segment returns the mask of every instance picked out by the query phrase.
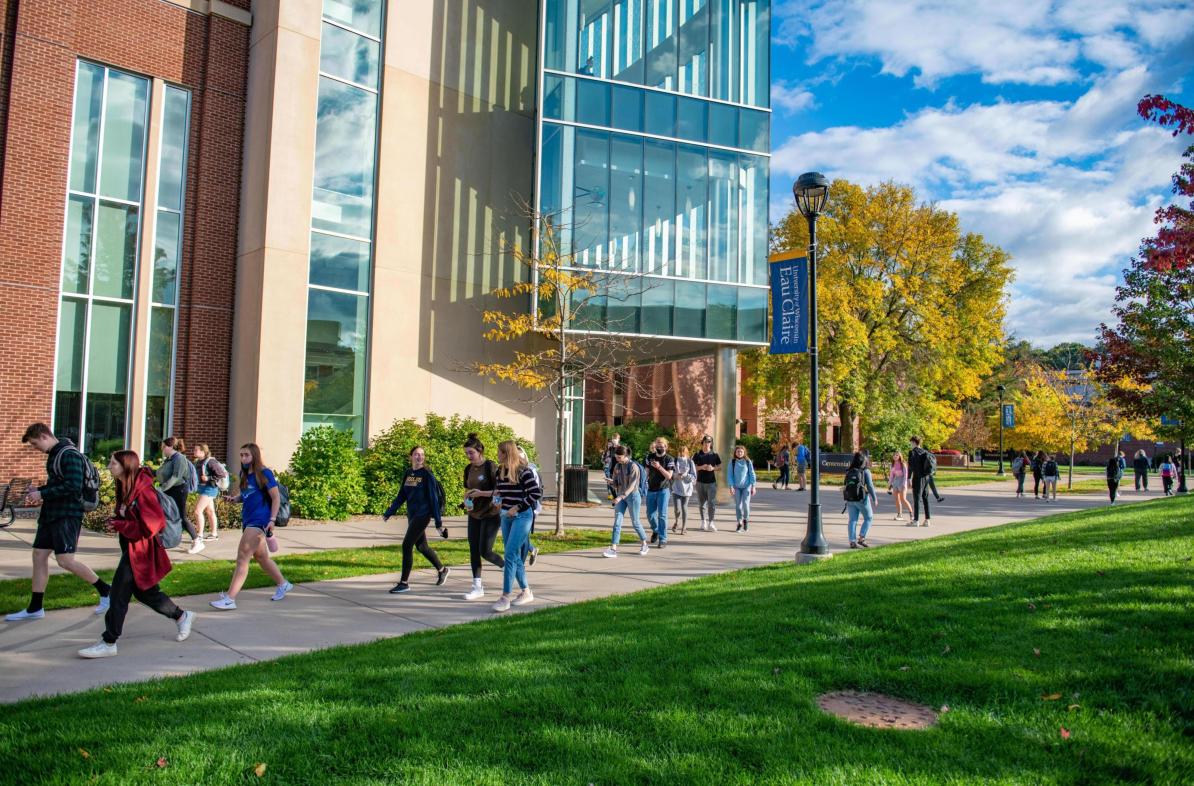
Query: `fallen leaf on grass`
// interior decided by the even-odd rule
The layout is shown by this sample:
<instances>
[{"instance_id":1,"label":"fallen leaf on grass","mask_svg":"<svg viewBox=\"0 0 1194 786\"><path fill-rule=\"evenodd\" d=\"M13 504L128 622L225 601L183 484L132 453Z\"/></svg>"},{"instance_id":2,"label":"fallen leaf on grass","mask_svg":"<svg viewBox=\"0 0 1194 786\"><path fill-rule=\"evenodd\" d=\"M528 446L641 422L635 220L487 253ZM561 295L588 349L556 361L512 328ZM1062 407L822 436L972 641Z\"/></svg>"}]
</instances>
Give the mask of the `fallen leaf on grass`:
<instances>
[{"instance_id":1,"label":"fallen leaf on grass","mask_svg":"<svg viewBox=\"0 0 1194 786\"><path fill-rule=\"evenodd\" d=\"M165 757L160 757L156 762L156 766L159 768L164 768L168 766L169 762Z\"/></svg>"},{"instance_id":2,"label":"fallen leaf on grass","mask_svg":"<svg viewBox=\"0 0 1194 786\"><path fill-rule=\"evenodd\" d=\"M1036 609L1036 605L1035 604L1031 602L1027 604L1027 608L1030 610L1034 610Z\"/></svg>"},{"instance_id":3,"label":"fallen leaf on grass","mask_svg":"<svg viewBox=\"0 0 1194 786\"><path fill-rule=\"evenodd\" d=\"M1071 735L1070 731L1064 727L1060 727L1060 736L1064 739L1069 739Z\"/></svg>"},{"instance_id":4,"label":"fallen leaf on grass","mask_svg":"<svg viewBox=\"0 0 1194 786\"><path fill-rule=\"evenodd\" d=\"M1076 704L1070 704L1067 709L1070 711L1073 711L1077 709L1080 709L1081 705L1074 703Z\"/></svg>"},{"instance_id":5,"label":"fallen leaf on grass","mask_svg":"<svg viewBox=\"0 0 1194 786\"><path fill-rule=\"evenodd\" d=\"M1097 570L1097 575L1102 577L1106 575L1106 572L1101 570L1099 570L1098 572Z\"/></svg>"},{"instance_id":6,"label":"fallen leaf on grass","mask_svg":"<svg viewBox=\"0 0 1194 786\"><path fill-rule=\"evenodd\" d=\"M1040 658L1041 652L1039 648L1033 648L1033 655Z\"/></svg>"},{"instance_id":7,"label":"fallen leaf on grass","mask_svg":"<svg viewBox=\"0 0 1194 786\"><path fill-rule=\"evenodd\" d=\"M948 705L942 705L940 709L941 714L942 713L947 713L951 710L950 709Z\"/></svg>"},{"instance_id":8,"label":"fallen leaf on grass","mask_svg":"<svg viewBox=\"0 0 1194 786\"><path fill-rule=\"evenodd\" d=\"M942 652L942 655L947 654L951 651L951 647L947 644L944 648Z\"/></svg>"},{"instance_id":9,"label":"fallen leaf on grass","mask_svg":"<svg viewBox=\"0 0 1194 786\"><path fill-rule=\"evenodd\" d=\"M781 669L779 667L775 667L774 669L773 667L773 675L778 675L781 673Z\"/></svg>"},{"instance_id":10,"label":"fallen leaf on grass","mask_svg":"<svg viewBox=\"0 0 1194 786\"><path fill-rule=\"evenodd\" d=\"M1062 694L1058 693L1051 693L1053 694L1042 695L1042 700L1047 701L1055 701L1061 699Z\"/></svg>"},{"instance_id":11,"label":"fallen leaf on grass","mask_svg":"<svg viewBox=\"0 0 1194 786\"><path fill-rule=\"evenodd\" d=\"M899 670L903 672L909 671L910 667L905 665L900 667L899 666Z\"/></svg>"},{"instance_id":12,"label":"fallen leaf on grass","mask_svg":"<svg viewBox=\"0 0 1194 786\"><path fill-rule=\"evenodd\" d=\"M257 777L263 777L267 769L267 763L259 763L254 767L254 772Z\"/></svg>"},{"instance_id":13,"label":"fallen leaf on grass","mask_svg":"<svg viewBox=\"0 0 1194 786\"><path fill-rule=\"evenodd\" d=\"M90 759L90 753L86 750L82 748L78 748L79 752L83 759Z\"/></svg>"},{"instance_id":14,"label":"fallen leaf on grass","mask_svg":"<svg viewBox=\"0 0 1194 786\"><path fill-rule=\"evenodd\" d=\"M134 703L141 703L147 700L147 696L143 695L139 696L134 699Z\"/></svg>"}]
</instances>

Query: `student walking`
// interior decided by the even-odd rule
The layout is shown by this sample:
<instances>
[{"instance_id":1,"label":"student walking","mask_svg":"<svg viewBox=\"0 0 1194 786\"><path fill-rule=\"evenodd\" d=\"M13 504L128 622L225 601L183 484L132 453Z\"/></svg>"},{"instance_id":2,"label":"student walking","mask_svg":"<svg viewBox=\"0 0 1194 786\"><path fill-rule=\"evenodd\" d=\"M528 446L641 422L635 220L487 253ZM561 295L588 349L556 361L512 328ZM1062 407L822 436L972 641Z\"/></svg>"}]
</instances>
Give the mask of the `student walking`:
<instances>
[{"instance_id":1,"label":"student walking","mask_svg":"<svg viewBox=\"0 0 1194 786\"><path fill-rule=\"evenodd\" d=\"M467 513L467 535L469 546L472 577L472 589L463 596L465 600L479 600L485 596L482 578L482 558L499 568L504 568L504 559L493 551L493 547L501 527L499 510L492 502L497 483L498 466L485 457L485 447L476 434L470 433L463 447L468 463L464 470L463 485L466 491L463 505Z\"/></svg>"},{"instance_id":2,"label":"student walking","mask_svg":"<svg viewBox=\"0 0 1194 786\"><path fill-rule=\"evenodd\" d=\"M854 452L844 479L843 492L848 515L848 535L850 548L869 547L866 538L873 521L873 517L878 501L871 472L867 465L866 456L861 452ZM857 523L860 516L862 520L861 533L857 529Z\"/></svg>"},{"instance_id":3,"label":"student walking","mask_svg":"<svg viewBox=\"0 0 1194 786\"><path fill-rule=\"evenodd\" d=\"M117 656L117 641L121 635L130 600L134 597L143 604L177 623L176 641L183 642L189 637L195 616L194 612L181 610L161 589L159 583L172 569L168 553L156 536L167 524L154 484L154 473L141 466L140 457L133 451L122 450L113 454L108 466L116 488L114 515L105 525L106 531L118 533L121 557L113 578L110 594L110 606L105 617L105 629L100 640L94 645L78 651L80 657L91 659Z\"/></svg>"},{"instance_id":4,"label":"student walking","mask_svg":"<svg viewBox=\"0 0 1194 786\"><path fill-rule=\"evenodd\" d=\"M405 503L408 526L402 542L402 560L400 581L389 591L392 595L409 591L408 581L412 567L413 552L416 548L437 570L437 586L443 585L450 572L449 568L443 565L434 549L430 547L426 534L427 527L433 519L437 530L446 535L442 523L443 494L439 482L425 464L426 459L425 450L420 446L415 446L410 453L411 467L405 472L401 480L399 492L383 515L383 521L388 521Z\"/></svg>"},{"instance_id":5,"label":"student walking","mask_svg":"<svg viewBox=\"0 0 1194 786\"><path fill-rule=\"evenodd\" d=\"M616 448L620 446L621 433L614 433L607 443L606 447L602 455L602 461L604 473L607 484L610 488L610 496L612 499L613 493L612 486L609 482L616 462Z\"/></svg>"},{"instance_id":6,"label":"student walking","mask_svg":"<svg viewBox=\"0 0 1194 786\"><path fill-rule=\"evenodd\" d=\"M907 526L923 526L927 527L931 525L931 517L928 494L928 480L932 474L932 459L928 451L921 446L921 441L919 437L914 436L909 439L912 446L910 450L908 460L913 493L913 519ZM923 506L924 520L921 525L920 514Z\"/></svg>"},{"instance_id":7,"label":"student walking","mask_svg":"<svg viewBox=\"0 0 1194 786\"><path fill-rule=\"evenodd\" d=\"M535 503L532 509L532 516L530 528L523 552L524 559L527 567L533 567L540 551L533 541L537 517L542 511L542 496ZM530 461L528 456L523 447L519 445L518 452L521 460L533 474L536 485L542 490L543 486L538 466Z\"/></svg>"},{"instance_id":8,"label":"student walking","mask_svg":"<svg viewBox=\"0 0 1194 786\"><path fill-rule=\"evenodd\" d=\"M41 504L36 531L32 545L31 601L25 609L8 614L5 619L9 622L44 618L43 600L49 577L49 558L52 553L58 565L94 587L100 597L93 613L102 614L110 608L110 586L75 557L86 506L93 508L98 502L99 477L90 461L67 439L58 439L45 424L39 422L28 426L21 441L46 454L46 484L28 491L28 502Z\"/></svg>"},{"instance_id":9,"label":"student walking","mask_svg":"<svg viewBox=\"0 0 1194 786\"><path fill-rule=\"evenodd\" d=\"M1031 461L1026 452L1021 451L1019 455L1014 458L1011 467L1012 473L1017 482L1016 497L1021 499L1024 495L1024 487L1026 478L1031 466Z\"/></svg>"},{"instance_id":10,"label":"student walking","mask_svg":"<svg viewBox=\"0 0 1194 786\"><path fill-rule=\"evenodd\" d=\"M1122 479L1124 472L1124 467L1122 462L1117 459L1117 457L1113 457L1106 463L1106 479L1110 500L1110 504L1114 505L1117 499L1118 491L1118 487Z\"/></svg>"},{"instance_id":11,"label":"student walking","mask_svg":"<svg viewBox=\"0 0 1194 786\"><path fill-rule=\"evenodd\" d=\"M1135 475L1135 491L1141 491L1142 487L1147 493L1148 487L1148 479L1150 467L1150 462L1145 450L1141 449L1136 452L1133 462L1133 467Z\"/></svg>"},{"instance_id":12,"label":"student walking","mask_svg":"<svg viewBox=\"0 0 1194 786\"><path fill-rule=\"evenodd\" d=\"M658 548L663 549L666 545L668 532L667 525L669 506L670 484L674 475L675 461L667 452L668 444L665 438L657 437L653 445L652 451L646 458L645 463L647 470L647 514L649 526L652 530L651 543L658 542Z\"/></svg>"},{"instance_id":13,"label":"student walking","mask_svg":"<svg viewBox=\"0 0 1194 786\"><path fill-rule=\"evenodd\" d=\"M239 449L240 471L239 494L224 496L227 501L242 504L242 532L238 547L236 563L228 591L219 593L217 600L209 602L211 606L222 611L237 609L236 599L247 577L250 559L254 559L277 586L271 601L281 601L294 586L287 580L269 554L278 547L273 532L278 516L281 500L278 483L273 472L265 466L259 446L249 442Z\"/></svg>"},{"instance_id":14,"label":"student walking","mask_svg":"<svg viewBox=\"0 0 1194 786\"><path fill-rule=\"evenodd\" d=\"M640 492L642 482L640 466L631 459L629 451L625 446L618 446L615 451L615 460L611 476L613 494L614 521L610 547L602 555L607 558L617 558L623 519L628 511L636 535L640 538L640 556L647 556L649 547L646 534L639 519L641 501Z\"/></svg>"},{"instance_id":15,"label":"student walking","mask_svg":"<svg viewBox=\"0 0 1194 786\"><path fill-rule=\"evenodd\" d=\"M696 470L687 446L680 445L676 459L671 488L671 494L675 504L674 519L671 531L676 532L678 526L680 535L686 534L688 502L696 487Z\"/></svg>"},{"instance_id":16,"label":"student walking","mask_svg":"<svg viewBox=\"0 0 1194 786\"><path fill-rule=\"evenodd\" d=\"M1041 499L1041 488L1043 480L1044 465L1046 458L1044 451L1038 451L1032 459L1030 466L1034 481L1034 498Z\"/></svg>"},{"instance_id":17,"label":"student walking","mask_svg":"<svg viewBox=\"0 0 1194 786\"><path fill-rule=\"evenodd\" d=\"M750 501L756 491L756 476L753 464L746 455L746 451L743 445L739 444L734 447L733 456L730 464L728 481L730 488L730 494L734 497L736 510L737 526L736 532L749 531Z\"/></svg>"},{"instance_id":18,"label":"student walking","mask_svg":"<svg viewBox=\"0 0 1194 786\"><path fill-rule=\"evenodd\" d=\"M799 484L798 490L802 491L806 490L806 472L811 462L811 450L805 445L801 443L795 446L797 471L797 477Z\"/></svg>"},{"instance_id":19,"label":"student walking","mask_svg":"<svg viewBox=\"0 0 1194 786\"><path fill-rule=\"evenodd\" d=\"M523 553L533 519L533 509L542 497L542 487L536 482L534 474L520 456L517 444L511 439L498 444L498 483L496 489L495 502L500 508L502 534L504 543L503 594L493 608L495 612L506 612L514 605L523 605L533 602L534 597L527 581ZM517 596L512 593L515 581L522 590Z\"/></svg>"},{"instance_id":20,"label":"student walking","mask_svg":"<svg viewBox=\"0 0 1194 786\"><path fill-rule=\"evenodd\" d=\"M194 461L199 480L198 491L198 498L195 509L195 516L200 542L204 541L205 515L210 521L211 533L206 539L215 540L219 539L218 518L214 503L221 489L227 490L229 483L227 468L213 457L207 444L199 443L193 450Z\"/></svg>"},{"instance_id":21,"label":"student walking","mask_svg":"<svg viewBox=\"0 0 1194 786\"><path fill-rule=\"evenodd\" d=\"M159 488L174 501L179 513L184 529L191 538L191 546L187 552L193 554L203 551L205 547L203 540L189 520L187 513L188 509L187 501L189 493L198 489L198 482L191 483L198 478L191 474L197 470L186 460L185 443L181 437L171 436L162 441L161 446L163 462L155 475Z\"/></svg>"},{"instance_id":22,"label":"student walking","mask_svg":"<svg viewBox=\"0 0 1194 786\"><path fill-rule=\"evenodd\" d=\"M790 476L790 452L786 442L780 446L778 453L776 462L778 470L778 475L777 479L773 484L773 490L781 487L786 490L788 489Z\"/></svg>"},{"instance_id":23,"label":"student walking","mask_svg":"<svg viewBox=\"0 0 1194 786\"><path fill-rule=\"evenodd\" d=\"M1050 492L1052 496L1052 501L1056 501L1059 476L1059 467L1052 454L1048 454L1045 458L1042 469L1043 485L1043 497L1046 501L1050 501Z\"/></svg>"},{"instance_id":24,"label":"student walking","mask_svg":"<svg viewBox=\"0 0 1194 786\"><path fill-rule=\"evenodd\" d=\"M902 511L907 509L911 517L912 509L906 498L908 483L908 469L902 453L897 451L892 458L888 480L889 490L893 497L897 510L897 514L894 518L895 521L903 521Z\"/></svg>"},{"instance_id":25,"label":"student walking","mask_svg":"<svg viewBox=\"0 0 1194 786\"><path fill-rule=\"evenodd\" d=\"M1164 496L1171 496L1174 494L1173 490L1174 482L1177 477L1177 469L1174 463L1171 455L1166 455L1159 467L1159 471L1162 479Z\"/></svg>"},{"instance_id":26,"label":"student walking","mask_svg":"<svg viewBox=\"0 0 1194 786\"><path fill-rule=\"evenodd\" d=\"M707 435L702 439L700 450L692 457L696 470L696 488L698 500L698 509L702 531L717 531L714 522L717 500L716 470L722 465L721 457L714 452L712 438Z\"/></svg>"}]
</instances>

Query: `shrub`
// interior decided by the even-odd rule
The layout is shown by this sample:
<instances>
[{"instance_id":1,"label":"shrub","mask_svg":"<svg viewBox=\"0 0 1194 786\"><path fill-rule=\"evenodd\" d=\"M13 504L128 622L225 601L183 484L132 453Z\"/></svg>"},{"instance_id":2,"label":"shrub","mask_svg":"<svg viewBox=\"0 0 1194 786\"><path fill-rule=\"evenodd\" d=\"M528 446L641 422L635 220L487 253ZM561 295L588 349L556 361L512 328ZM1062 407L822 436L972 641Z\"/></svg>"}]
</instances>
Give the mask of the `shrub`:
<instances>
[{"instance_id":1,"label":"shrub","mask_svg":"<svg viewBox=\"0 0 1194 786\"><path fill-rule=\"evenodd\" d=\"M457 416L449 418L429 413L423 425L412 419L395 421L388 429L377 436L364 456L363 468L368 512L379 514L384 512L398 492L402 476L410 466L409 453L416 446L421 445L427 454L427 466L445 488L445 514L456 514L463 502L464 489L461 481L467 461L462 449L469 433L476 433L485 447L487 457L497 461L497 447L500 442L513 439L524 449L532 462L537 460L537 452L533 443L516 437L512 429L506 425Z\"/></svg>"},{"instance_id":2,"label":"shrub","mask_svg":"<svg viewBox=\"0 0 1194 786\"><path fill-rule=\"evenodd\" d=\"M743 435L736 442L745 446L747 454L756 469L766 468L769 461L773 460L775 451L771 442L764 438L753 435ZM729 458L724 456L722 460L728 462Z\"/></svg>"},{"instance_id":3,"label":"shrub","mask_svg":"<svg viewBox=\"0 0 1194 786\"><path fill-rule=\"evenodd\" d=\"M283 482L288 486L294 515L303 518L341 520L364 509L367 503L362 472L362 462L353 433L326 426L319 426L306 431L301 437Z\"/></svg>"},{"instance_id":4,"label":"shrub","mask_svg":"<svg viewBox=\"0 0 1194 786\"><path fill-rule=\"evenodd\" d=\"M592 469L603 469L602 457L612 430L603 423L590 423L585 426L583 455L585 464Z\"/></svg>"},{"instance_id":5,"label":"shrub","mask_svg":"<svg viewBox=\"0 0 1194 786\"><path fill-rule=\"evenodd\" d=\"M114 514L115 494L115 484L105 464L94 462L100 475L99 504L95 510L84 514L84 525L87 529L98 532L104 532L104 523ZM226 501L221 497L216 497L216 511L220 528L241 528L241 505ZM191 521L195 521L194 510L198 495L191 493L188 497L188 509L187 514ZM230 493L236 493L236 480L234 477ZM153 465L144 461L143 466L153 469Z\"/></svg>"},{"instance_id":6,"label":"shrub","mask_svg":"<svg viewBox=\"0 0 1194 786\"><path fill-rule=\"evenodd\" d=\"M615 432L621 433L621 443L628 446L632 451L635 458L641 460L648 452L655 439L660 436L665 437L670 443L674 441L675 433L674 428L663 426L653 421L628 421L620 426L610 429L611 434Z\"/></svg>"}]
</instances>

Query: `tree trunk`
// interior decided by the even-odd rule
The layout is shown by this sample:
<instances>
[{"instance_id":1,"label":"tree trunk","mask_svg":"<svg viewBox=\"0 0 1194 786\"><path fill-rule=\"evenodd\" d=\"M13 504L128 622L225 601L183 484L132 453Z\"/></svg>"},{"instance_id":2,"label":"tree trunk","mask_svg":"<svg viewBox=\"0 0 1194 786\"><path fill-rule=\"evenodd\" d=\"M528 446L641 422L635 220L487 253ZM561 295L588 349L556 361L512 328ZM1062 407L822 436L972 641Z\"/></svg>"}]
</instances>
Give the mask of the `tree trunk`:
<instances>
[{"instance_id":1,"label":"tree trunk","mask_svg":"<svg viewBox=\"0 0 1194 786\"><path fill-rule=\"evenodd\" d=\"M1070 444L1069 465L1067 487L1068 489L1072 490L1073 469L1075 452L1075 444L1072 437Z\"/></svg>"},{"instance_id":2,"label":"tree trunk","mask_svg":"<svg viewBox=\"0 0 1194 786\"><path fill-rule=\"evenodd\" d=\"M557 401L556 411L557 419L556 449L557 457L556 464L557 500L555 518L555 529L554 534L558 536L563 533L564 475L565 431L564 413L567 403L566 393L567 388L562 386L560 395Z\"/></svg>"},{"instance_id":3,"label":"tree trunk","mask_svg":"<svg viewBox=\"0 0 1194 786\"><path fill-rule=\"evenodd\" d=\"M838 435L837 451L844 453L852 453L855 433L854 424L854 411L850 402L843 400L839 405L839 415L840 425Z\"/></svg>"}]
</instances>

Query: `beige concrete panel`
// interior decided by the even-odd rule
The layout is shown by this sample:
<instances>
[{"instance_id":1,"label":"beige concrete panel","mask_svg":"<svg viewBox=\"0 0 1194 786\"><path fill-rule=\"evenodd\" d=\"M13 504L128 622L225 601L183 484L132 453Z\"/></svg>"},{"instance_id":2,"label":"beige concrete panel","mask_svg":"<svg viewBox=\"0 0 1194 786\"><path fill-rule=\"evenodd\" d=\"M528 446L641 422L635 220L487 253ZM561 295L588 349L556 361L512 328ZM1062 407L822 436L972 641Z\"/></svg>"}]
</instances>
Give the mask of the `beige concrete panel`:
<instances>
[{"instance_id":1,"label":"beige concrete panel","mask_svg":"<svg viewBox=\"0 0 1194 786\"><path fill-rule=\"evenodd\" d=\"M269 179L273 112L273 99L277 42L276 29L271 31L250 47L242 163L242 191L240 205L238 240L238 256L261 250L265 245L266 211L269 196L267 184ZM259 14L256 21L263 19Z\"/></svg>"},{"instance_id":2,"label":"beige concrete panel","mask_svg":"<svg viewBox=\"0 0 1194 786\"><path fill-rule=\"evenodd\" d=\"M309 252L309 235L314 168L315 136L318 102L319 40L295 34L283 29L277 35L276 67L269 146L269 167L265 246L305 254ZM251 148L247 152L251 156L255 151Z\"/></svg>"},{"instance_id":3,"label":"beige concrete panel","mask_svg":"<svg viewBox=\"0 0 1194 786\"><path fill-rule=\"evenodd\" d=\"M160 78L153 78L144 180L144 199L140 232L140 246L133 330L133 369L129 400L126 448L142 453L145 439L146 400L149 352L149 335L152 300L157 206L158 198L158 176L163 120L165 83Z\"/></svg>"}]
</instances>

